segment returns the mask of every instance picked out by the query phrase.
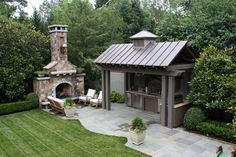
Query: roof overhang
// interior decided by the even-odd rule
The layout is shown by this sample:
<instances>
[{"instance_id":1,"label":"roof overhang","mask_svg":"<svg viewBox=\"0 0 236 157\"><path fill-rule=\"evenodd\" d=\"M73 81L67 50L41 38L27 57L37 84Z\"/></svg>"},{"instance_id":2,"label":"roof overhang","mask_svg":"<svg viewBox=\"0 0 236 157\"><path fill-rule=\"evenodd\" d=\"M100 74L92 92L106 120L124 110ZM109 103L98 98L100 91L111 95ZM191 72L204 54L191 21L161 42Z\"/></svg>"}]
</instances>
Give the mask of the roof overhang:
<instances>
[{"instance_id":1,"label":"roof overhang","mask_svg":"<svg viewBox=\"0 0 236 157\"><path fill-rule=\"evenodd\" d=\"M107 70L117 72L122 72L127 73L125 72L132 73L137 73L150 74L154 75L169 76L179 76L183 73L187 71L191 70L191 68L181 69L168 69L165 67L153 67L135 66L127 66L109 65L97 64L97 67L101 70Z\"/></svg>"}]
</instances>

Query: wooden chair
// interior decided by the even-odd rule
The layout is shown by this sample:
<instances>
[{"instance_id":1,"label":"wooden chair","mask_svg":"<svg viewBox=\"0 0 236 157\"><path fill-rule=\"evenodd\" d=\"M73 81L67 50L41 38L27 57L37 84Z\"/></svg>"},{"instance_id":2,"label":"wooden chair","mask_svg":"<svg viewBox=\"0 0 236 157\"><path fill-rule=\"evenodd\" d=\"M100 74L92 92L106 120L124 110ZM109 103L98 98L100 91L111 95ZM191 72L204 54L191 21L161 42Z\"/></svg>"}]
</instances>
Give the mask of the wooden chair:
<instances>
[{"instance_id":1,"label":"wooden chair","mask_svg":"<svg viewBox=\"0 0 236 157\"><path fill-rule=\"evenodd\" d=\"M51 108L53 109L51 110L54 110L58 112L63 114L64 115L65 115L64 106L64 101L60 99L52 97L53 96L48 96L47 99L49 100Z\"/></svg>"},{"instance_id":2,"label":"wooden chair","mask_svg":"<svg viewBox=\"0 0 236 157\"><path fill-rule=\"evenodd\" d=\"M100 107L102 104L102 90L101 92L100 90L99 95L97 99L90 99L90 103L91 105L95 105L97 109L99 105Z\"/></svg>"},{"instance_id":3,"label":"wooden chair","mask_svg":"<svg viewBox=\"0 0 236 157\"><path fill-rule=\"evenodd\" d=\"M79 102L83 102L85 104L90 102L90 99L94 98L96 91L97 90L92 89L88 89L87 95L85 96L80 96L79 98Z\"/></svg>"}]
</instances>

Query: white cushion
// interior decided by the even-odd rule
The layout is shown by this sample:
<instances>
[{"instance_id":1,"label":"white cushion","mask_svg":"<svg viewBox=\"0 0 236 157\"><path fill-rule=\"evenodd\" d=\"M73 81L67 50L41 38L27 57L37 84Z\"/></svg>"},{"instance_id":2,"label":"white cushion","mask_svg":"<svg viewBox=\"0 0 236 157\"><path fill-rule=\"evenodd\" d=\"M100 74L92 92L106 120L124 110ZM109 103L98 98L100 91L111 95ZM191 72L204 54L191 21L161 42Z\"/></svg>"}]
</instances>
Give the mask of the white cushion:
<instances>
[{"instance_id":1,"label":"white cushion","mask_svg":"<svg viewBox=\"0 0 236 157\"><path fill-rule=\"evenodd\" d=\"M98 103L98 99L91 99L90 102L92 105L93 103L96 104Z\"/></svg>"},{"instance_id":2,"label":"white cushion","mask_svg":"<svg viewBox=\"0 0 236 157\"><path fill-rule=\"evenodd\" d=\"M65 101L51 96L48 96L47 98L53 101L55 101L59 103L61 107L64 107L64 103Z\"/></svg>"},{"instance_id":3,"label":"white cushion","mask_svg":"<svg viewBox=\"0 0 236 157\"><path fill-rule=\"evenodd\" d=\"M101 92L100 90L99 95L97 99L102 100L102 90Z\"/></svg>"},{"instance_id":4,"label":"white cushion","mask_svg":"<svg viewBox=\"0 0 236 157\"><path fill-rule=\"evenodd\" d=\"M81 96L80 95L79 100L86 101L87 99L87 97L85 96Z\"/></svg>"},{"instance_id":5,"label":"white cushion","mask_svg":"<svg viewBox=\"0 0 236 157\"><path fill-rule=\"evenodd\" d=\"M90 89L89 88L86 96L89 97L93 98L96 92L96 90Z\"/></svg>"}]
</instances>

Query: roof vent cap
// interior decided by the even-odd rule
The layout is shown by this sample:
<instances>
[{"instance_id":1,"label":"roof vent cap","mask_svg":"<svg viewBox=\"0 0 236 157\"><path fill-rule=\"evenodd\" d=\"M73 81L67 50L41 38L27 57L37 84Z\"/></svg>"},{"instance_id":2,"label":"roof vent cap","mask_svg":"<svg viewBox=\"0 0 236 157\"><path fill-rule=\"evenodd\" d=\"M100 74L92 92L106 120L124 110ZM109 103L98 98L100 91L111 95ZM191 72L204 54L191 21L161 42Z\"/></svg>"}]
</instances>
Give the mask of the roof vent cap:
<instances>
[{"instance_id":1,"label":"roof vent cap","mask_svg":"<svg viewBox=\"0 0 236 157\"><path fill-rule=\"evenodd\" d=\"M136 48L144 48L150 43L154 42L157 37L156 35L146 30L143 30L134 35L129 38L133 41L133 47Z\"/></svg>"}]
</instances>

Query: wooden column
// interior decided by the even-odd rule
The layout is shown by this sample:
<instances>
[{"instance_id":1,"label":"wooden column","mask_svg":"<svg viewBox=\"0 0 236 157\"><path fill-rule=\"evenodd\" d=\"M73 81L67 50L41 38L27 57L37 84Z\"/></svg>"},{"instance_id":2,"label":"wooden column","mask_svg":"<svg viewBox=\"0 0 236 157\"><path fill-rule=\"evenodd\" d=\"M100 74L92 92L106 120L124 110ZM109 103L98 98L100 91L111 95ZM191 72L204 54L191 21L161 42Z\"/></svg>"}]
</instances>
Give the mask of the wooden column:
<instances>
[{"instance_id":1,"label":"wooden column","mask_svg":"<svg viewBox=\"0 0 236 157\"><path fill-rule=\"evenodd\" d=\"M111 110L110 95L110 71L106 70L108 71L105 71L106 75L105 73L105 86L106 90L105 97L106 101L105 99L106 103L106 108L107 110Z\"/></svg>"},{"instance_id":2,"label":"wooden column","mask_svg":"<svg viewBox=\"0 0 236 157\"><path fill-rule=\"evenodd\" d=\"M106 71L104 70L102 70L102 105L103 109L106 109L106 98L105 100L106 96Z\"/></svg>"},{"instance_id":3,"label":"wooden column","mask_svg":"<svg viewBox=\"0 0 236 157\"><path fill-rule=\"evenodd\" d=\"M185 99L187 95L188 85L188 73L186 72L182 74L182 78L183 77L181 82L181 86L184 98Z\"/></svg>"},{"instance_id":4,"label":"wooden column","mask_svg":"<svg viewBox=\"0 0 236 157\"><path fill-rule=\"evenodd\" d=\"M127 86L127 74L128 73L124 72L124 93L125 103L126 105L128 101L126 92L128 87Z\"/></svg>"},{"instance_id":5,"label":"wooden column","mask_svg":"<svg viewBox=\"0 0 236 157\"><path fill-rule=\"evenodd\" d=\"M161 123L163 126L167 126L167 115L168 117L167 112L167 92L168 88L167 84L168 86L167 81L167 76L162 76L162 85L161 90L162 88L161 95L161 104L162 104L160 113Z\"/></svg>"},{"instance_id":6,"label":"wooden column","mask_svg":"<svg viewBox=\"0 0 236 157\"><path fill-rule=\"evenodd\" d=\"M173 128L173 109L174 105L175 93L175 77L171 76L169 76L168 79L168 101L167 99L168 107L168 126L169 128Z\"/></svg>"}]
</instances>

